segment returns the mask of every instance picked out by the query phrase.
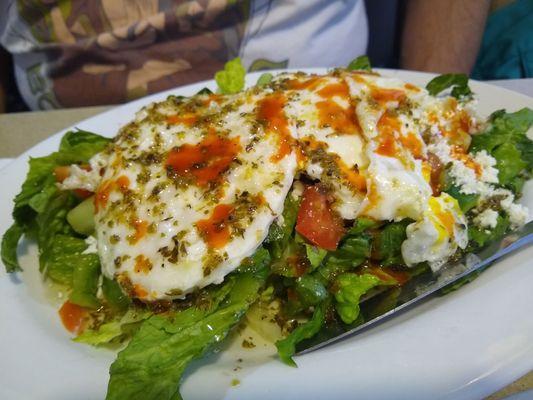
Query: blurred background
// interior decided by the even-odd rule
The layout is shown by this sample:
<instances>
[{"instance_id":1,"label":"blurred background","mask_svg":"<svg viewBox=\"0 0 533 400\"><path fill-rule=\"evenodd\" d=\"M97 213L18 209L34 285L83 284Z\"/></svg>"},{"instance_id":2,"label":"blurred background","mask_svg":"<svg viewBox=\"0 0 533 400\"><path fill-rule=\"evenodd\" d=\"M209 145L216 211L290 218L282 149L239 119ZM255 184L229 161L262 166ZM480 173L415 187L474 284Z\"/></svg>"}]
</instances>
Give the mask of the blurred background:
<instances>
[{"instance_id":1,"label":"blurred background","mask_svg":"<svg viewBox=\"0 0 533 400\"><path fill-rule=\"evenodd\" d=\"M155 92L209 78L230 58L240 55L249 70L344 65L345 58L367 53L374 67L410 69L435 72L462 72L480 80L532 78L533 73L533 0L311 0L130 0L66 1L2 0L0 8L0 113L115 104ZM32 92L37 84L51 87L48 101L37 98Z\"/></svg>"}]
</instances>

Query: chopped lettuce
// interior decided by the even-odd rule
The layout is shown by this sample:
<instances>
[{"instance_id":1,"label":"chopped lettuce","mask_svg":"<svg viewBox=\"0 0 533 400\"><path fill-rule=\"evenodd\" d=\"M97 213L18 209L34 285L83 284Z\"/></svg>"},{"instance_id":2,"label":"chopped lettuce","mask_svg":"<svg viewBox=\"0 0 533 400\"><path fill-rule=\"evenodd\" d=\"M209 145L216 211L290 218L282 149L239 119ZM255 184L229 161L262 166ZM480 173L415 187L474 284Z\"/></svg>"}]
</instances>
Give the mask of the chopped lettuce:
<instances>
[{"instance_id":1,"label":"chopped lettuce","mask_svg":"<svg viewBox=\"0 0 533 400\"><path fill-rule=\"evenodd\" d=\"M17 224L13 224L5 233L1 245L1 257L4 264L8 273L17 271L21 270L20 266L18 262L17 251L17 247L18 243L24 232L22 227Z\"/></svg>"},{"instance_id":2,"label":"chopped lettuce","mask_svg":"<svg viewBox=\"0 0 533 400\"><path fill-rule=\"evenodd\" d=\"M456 199L463 213L467 212L473 208L478 204L479 195L473 194L466 194L462 193L459 187L455 185L450 184L444 191L451 196Z\"/></svg>"},{"instance_id":3,"label":"chopped lettuce","mask_svg":"<svg viewBox=\"0 0 533 400\"><path fill-rule=\"evenodd\" d=\"M505 234L508 229L510 225L509 218L500 214L497 218L497 224L495 228L491 229L487 229L479 228L474 225L470 225L468 228L468 235L471 241L471 243L475 243L478 247L482 247L486 244L495 240L501 237Z\"/></svg>"},{"instance_id":4,"label":"chopped lettuce","mask_svg":"<svg viewBox=\"0 0 533 400\"><path fill-rule=\"evenodd\" d=\"M56 235L70 235L74 236L74 232L67 222L66 213L80 201L68 192L62 192L57 188L54 170L57 166L69 165L75 163L86 163L95 154L102 151L111 140L89 132L79 130L67 132L61 141L59 150L45 157L29 159L30 168L20 192L15 198L15 204L13 212L14 224L6 233L2 240L2 260L8 260L5 264L8 272L16 271L18 264L16 257L16 249L23 234L38 241L40 254L40 267L42 271L45 267Z\"/></svg>"},{"instance_id":5,"label":"chopped lettuce","mask_svg":"<svg viewBox=\"0 0 533 400\"><path fill-rule=\"evenodd\" d=\"M337 250L329 253L322 266L317 269L316 273L323 282L330 282L337 274L351 270L364 262L370 255L371 246L370 245L370 236L362 234L357 236L350 236L344 240Z\"/></svg>"},{"instance_id":6,"label":"chopped lettuce","mask_svg":"<svg viewBox=\"0 0 533 400\"><path fill-rule=\"evenodd\" d=\"M350 324L357 320L360 312L360 308L359 304L361 296L368 292L371 289L377 286L386 283L374 275L370 274L357 275L352 273L345 273L338 276L337 277L334 283L335 293L334 292L335 302L335 308L344 323Z\"/></svg>"},{"instance_id":7,"label":"chopped lettuce","mask_svg":"<svg viewBox=\"0 0 533 400\"><path fill-rule=\"evenodd\" d=\"M426 86L427 91L428 89L429 94L434 96L449 88L452 88L451 93L452 96L460 99L472 97L472 93L468 85L468 76L464 74L444 74L433 78Z\"/></svg>"},{"instance_id":8,"label":"chopped lettuce","mask_svg":"<svg viewBox=\"0 0 533 400\"><path fill-rule=\"evenodd\" d=\"M366 55L362 55L351 61L347 67L347 69L351 71L356 70L365 70L370 71L371 69L371 64L369 59Z\"/></svg>"},{"instance_id":9,"label":"chopped lettuce","mask_svg":"<svg viewBox=\"0 0 533 400\"><path fill-rule=\"evenodd\" d=\"M472 136L471 152L478 152L482 150L486 151L496 159L497 167L499 171L498 178L500 184L509 188L516 193L520 190L524 182L531 176L533 168L533 141L527 137L526 133L533 124L533 110L525 108L513 113L506 113L503 109L492 114L490 118L490 124L487 130L481 134Z\"/></svg>"},{"instance_id":10,"label":"chopped lettuce","mask_svg":"<svg viewBox=\"0 0 533 400\"><path fill-rule=\"evenodd\" d=\"M131 304L131 300L122 290L116 280L111 280L104 276L102 280L102 290L103 296L107 304L111 309L115 311L120 312L126 311Z\"/></svg>"},{"instance_id":11,"label":"chopped lettuce","mask_svg":"<svg viewBox=\"0 0 533 400\"><path fill-rule=\"evenodd\" d=\"M295 290L304 306L312 306L317 304L323 301L328 297L328 293L326 288L320 280L314 276L309 274L306 274L296 279Z\"/></svg>"},{"instance_id":12,"label":"chopped lettuce","mask_svg":"<svg viewBox=\"0 0 533 400\"><path fill-rule=\"evenodd\" d=\"M412 223L412 220L406 219L398 222L389 223L378 232L375 236L373 244L374 251L377 257L380 261L381 265L385 266L398 265L405 265L401 253L401 245L406 238L406 229L409 224Z\"/></svg>"},{"instance_id":13,"label":"chopped lettuce","mask_svg":"<svg viewBox=\"0 0 533 400\"><path fill-rule=\"evenodd\" d=\"M98 284L100 276L100 264L98 255L94 253L77 255L76 264L74 264L72 276L72 290L69 296L70 301L83 307L96 309L100 306L100 302L97 297Z\"/></svg>"},{"instance_id":14,"label":"chopped lettuce","mask_svg":"<svg viewBox=\"0 0 533 400\"><path fill-rule=\"evenodd\" d=\"M296 346L299 342L312 337L318 333L325 323L326 311L330 303L328 299L323 301L323 302L316 306L312 317L310 320L298 326L285 338L276 342L276 345L280 359L286 364L292 366L296 366L296 364L292 358L296 350Z\"/></svg>"},{"instance_id":15,"label":"chopped lettuce","mask_svg":"<svg viewBox=\"0 0 533 400\"><path fill-rule=\"evenodd\" d=\"M260 87L264 86L271 82L273 78L273 75L270 73L263 73L258 79L256 85Z\"/></svg>"},{"instance_id":16,"label":"chopped lettuce","mask_svg":"<svg viewBox=\"0 0 533 400\"><path fill-rule=\"evenodd\" d=\"M144 321L126 348L119 353L117 358L110 368L110 380L106 399L172 399L179 398L179 382L187 365L193 360L204 355L227 336L233 326L240 320L247 310L258 298L266 277L266 266L271 256L261 247L251 259L259 266L256 273L249 272L239 273L225 279L225 283L210 290L208 300L186 309L153 316Z\"/></svg>"},{"instance_id":17,"label":"chopped lettuce","mask_svg":"<svg viewBox=\"0 0 533 400\"><path fill-rule=\"evenodd\" d=\"M311 271L319 267L324 259L328 252L327 250L317 247L307 243L304 243L307 258L311 266Z\"/></svg>"},{"instance_id":18,"label":"chopped lettuce","mask_svg":"<svg viewBox=\"0 0 533 400\"><path fill-rule=\"evenodd\" d=\"M218 86L221 93L226 94L233 94L238 92L244 89L245 83L245 79L246 71L242 64L241 59L237 57L235 59L228 61L225 65L223 70L219 71L215 74L215 80Z\"/></svg>"},{"instance_id":19,"label":"chopped lettuce","mask_svg":"<svg viewBox=\"0 0 533 400\"><path fill-rule=\"evenodd\" d=\"M73 236L61 234L55 235L47 248L45 260L45 275L55 282L72 287L74 269L77 263L91 263L90 259L94 258L95 254L82 254L88 247L84 240Z\"/></svg>"},{"instance_id":20,"label":"chopped lettuce","mask_svg":"<svg viewBox=\"0 0 533 400\"><path fill-rule=\"evenodd\" d=\"M118 340L123 340L134 334L140 323L153 315L153 312L146 308L136 307L130 307L125 314L119 316L114 319L99 326L98 329L88 329L75 338L74 341L95 346L108 345Z\"/></svg>"}]
</instances>

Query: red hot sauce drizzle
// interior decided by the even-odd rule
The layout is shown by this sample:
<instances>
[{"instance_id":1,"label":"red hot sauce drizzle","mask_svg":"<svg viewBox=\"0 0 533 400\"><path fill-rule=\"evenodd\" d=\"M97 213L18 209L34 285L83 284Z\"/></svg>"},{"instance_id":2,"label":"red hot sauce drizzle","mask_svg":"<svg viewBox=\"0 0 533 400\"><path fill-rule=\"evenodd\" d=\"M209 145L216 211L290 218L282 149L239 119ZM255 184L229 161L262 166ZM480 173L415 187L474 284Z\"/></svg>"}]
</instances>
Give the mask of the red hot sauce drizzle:
<instances>
[{"instance_id":1,"label":"red hot sauce drizzle","mask_svg":"<svg viewBox=\"0 0 533 400\"><path fill-rule=\"evenodd\" d=\"M288 122L283 109L286 102L286 100L283 94L275 93L266 97L259 102L258 111L258 118L266 123L266 131L277 135L278 141L278 152L270 157L271 162L278 162L292 152L292 145L294 141L289 131Z\"/></svg>"},{"instance_id":2,"label":"red hot sauce drizzle","mask_svg":"<svg viewBox=\"0 0 533 400\"><path fill-rule=\"evenodd\" d=\"M169 152L166 162L166 166L171 168L172 173L182 176L193 177L197 185L204 186L212 182L217 182L220 178L222 173L227 170L241 148L238 138L232 139L221 137L211 132L199 143L195 145L187 144L177 147Z\"/></svg>"},{"instance_id":3,"label":"red hot sauce drizzle","mask_svg":"<svg viewBox=\"0 0 533 400\"><path fill-rule=\"evenodd\" d=\"M228 224L231 216L234 210L234 206L227 204L220 204L215 207L212 215L207 219L201 220L196 223L197 228L209 247L216 249L220 248L227 244L231 236L230 228Z\"/></svg>"}]
</instances>

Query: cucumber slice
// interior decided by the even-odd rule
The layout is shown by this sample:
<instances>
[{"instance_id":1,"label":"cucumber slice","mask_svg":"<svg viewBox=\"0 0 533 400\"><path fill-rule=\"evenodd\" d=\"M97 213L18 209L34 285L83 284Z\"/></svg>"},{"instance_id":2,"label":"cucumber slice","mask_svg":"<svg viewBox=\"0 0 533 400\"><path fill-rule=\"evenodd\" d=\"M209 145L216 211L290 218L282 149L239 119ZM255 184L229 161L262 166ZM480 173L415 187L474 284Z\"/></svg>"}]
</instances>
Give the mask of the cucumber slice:
<instances>
[{"instance_id":1,"label":"cucumber slice","mask_svg":"<svg viewBox=\"0 0 533 400\"><path fill-rule=\"evenodd\" d=\"M68 222L76 232L86 236L90 235L94 232L95 228L94 213L95 213L94 202L94 196L91 196L79 204L74 208L68 212L66 218Z\"/></svg>"}]
</instances>

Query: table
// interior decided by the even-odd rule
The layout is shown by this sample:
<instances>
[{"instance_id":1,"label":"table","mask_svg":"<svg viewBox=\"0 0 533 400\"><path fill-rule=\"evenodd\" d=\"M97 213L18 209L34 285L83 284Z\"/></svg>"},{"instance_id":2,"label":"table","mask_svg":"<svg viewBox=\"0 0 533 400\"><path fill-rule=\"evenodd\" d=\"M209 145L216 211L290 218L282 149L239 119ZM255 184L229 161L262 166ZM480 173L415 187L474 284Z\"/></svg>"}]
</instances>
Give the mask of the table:
<instances>
[{"instance_id":1,"label":"table","mask_svg":"<svg viewBox=\"0 0 533 400\"><path fill-rule=\"evenodd\" d=\"M98 106L60 110L5 114L0 114L0 170L1 174L2 163L10 162L9 159L17 156L34 145L40 142L56 132L69 127L82 120L105 111L113 106ZM530 394L529 398L533 398L533 370L521 378L484 400L498 400L503 399L512 394L526 391ZM533 79L522 79L518 80L494 81L489 83L525 94L533 97Z\"/></svg>"}]
</instances>

